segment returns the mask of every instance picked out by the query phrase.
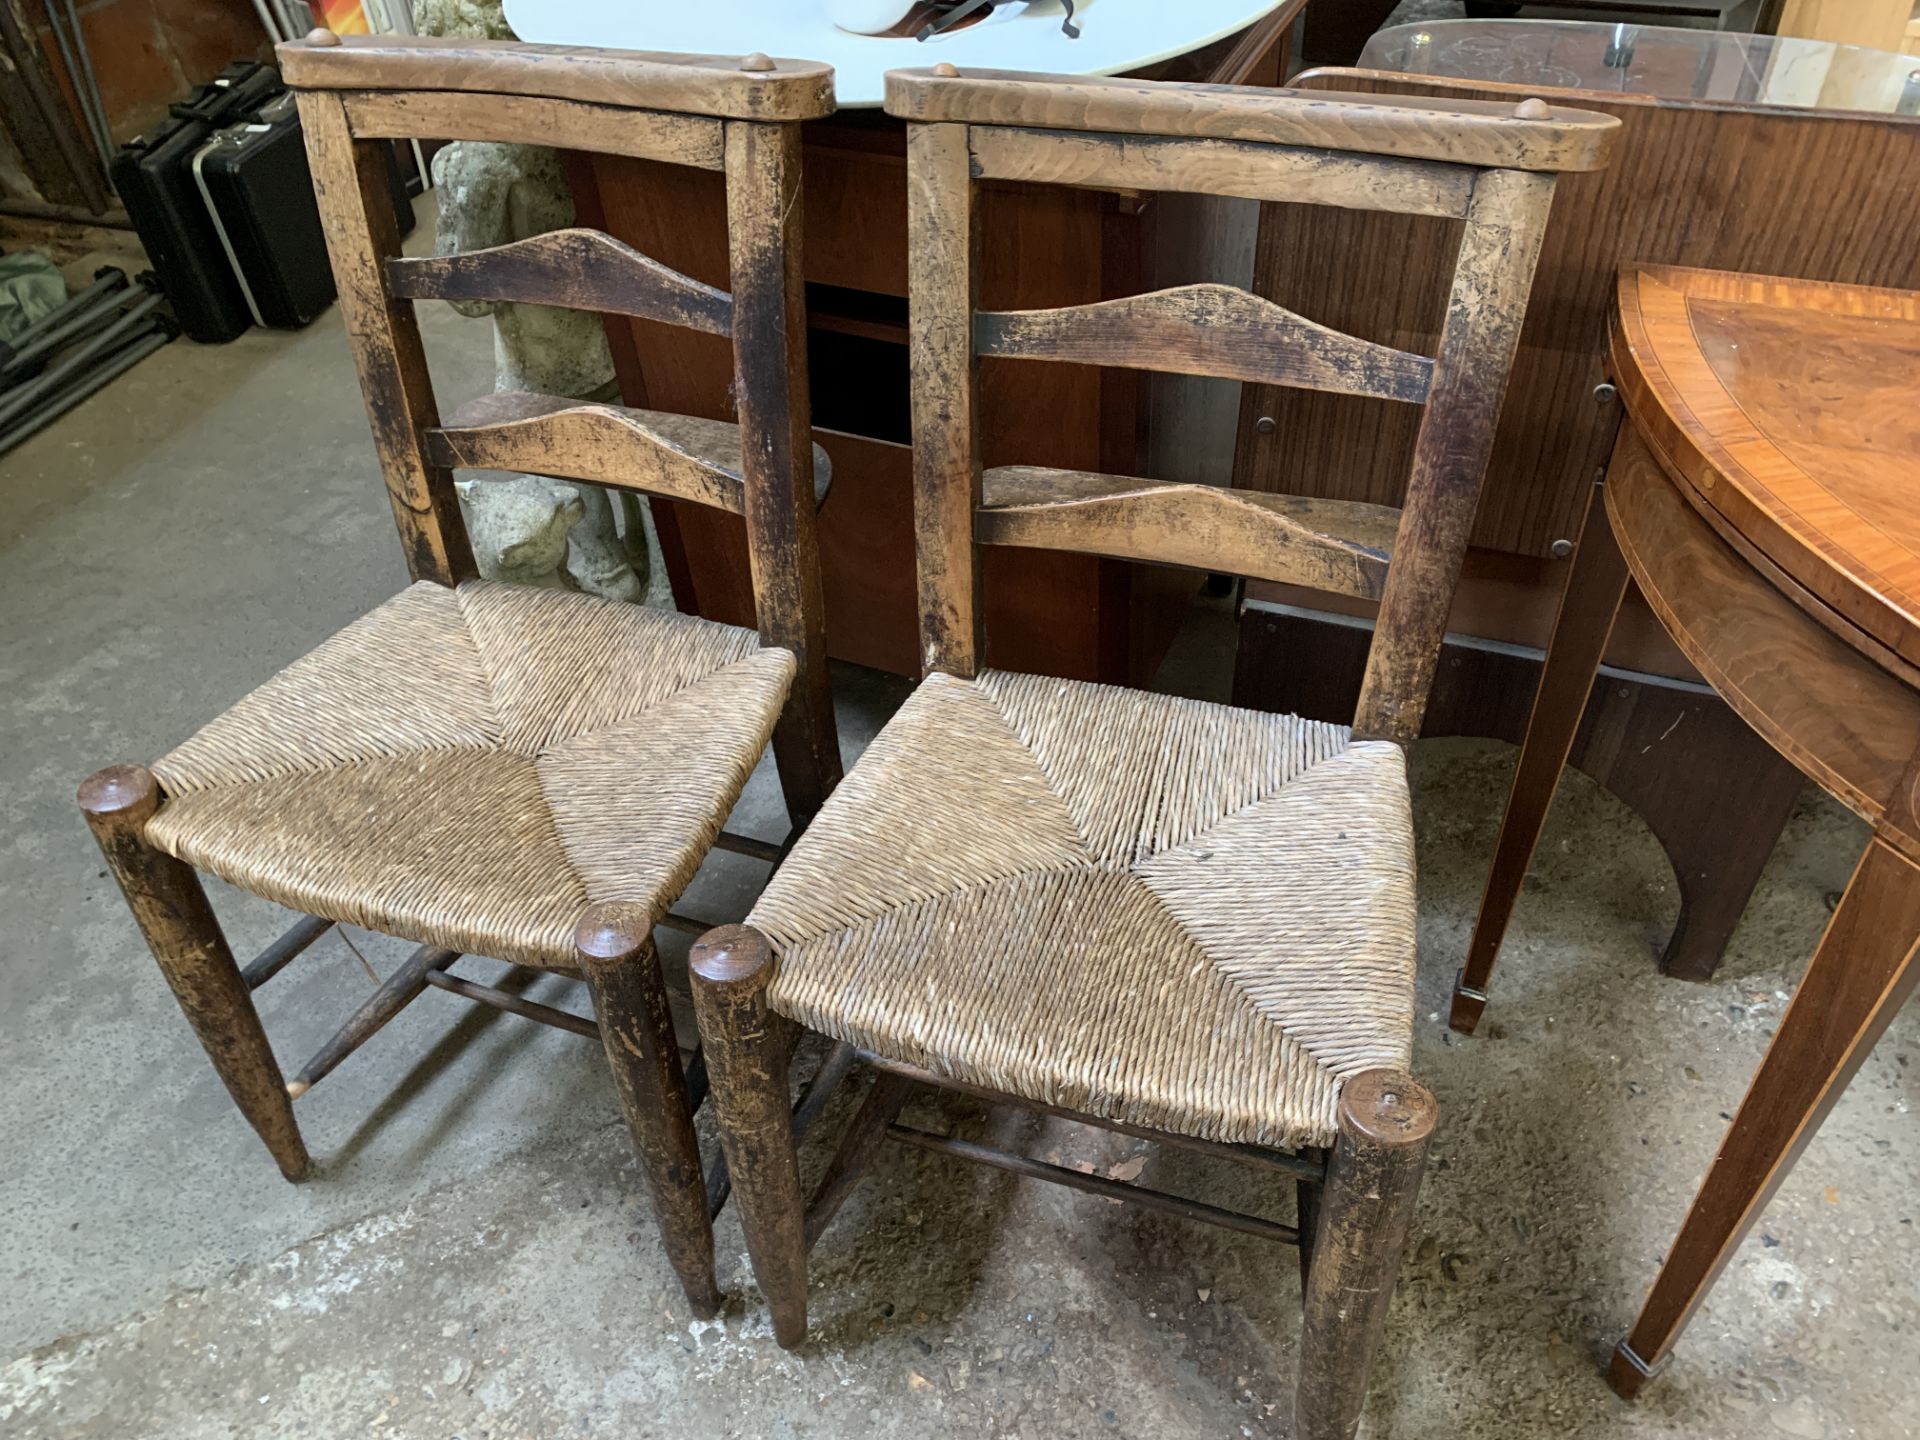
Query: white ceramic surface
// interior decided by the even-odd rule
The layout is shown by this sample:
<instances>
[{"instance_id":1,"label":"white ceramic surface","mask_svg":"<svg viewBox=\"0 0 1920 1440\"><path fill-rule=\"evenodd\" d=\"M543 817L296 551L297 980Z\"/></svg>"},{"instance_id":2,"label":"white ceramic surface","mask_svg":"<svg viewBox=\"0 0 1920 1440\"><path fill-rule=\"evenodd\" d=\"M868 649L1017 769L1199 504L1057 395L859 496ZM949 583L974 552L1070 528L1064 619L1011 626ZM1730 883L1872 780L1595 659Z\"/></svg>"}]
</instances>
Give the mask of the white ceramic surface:
<instances>
[{"instance_id":1,"label":"white ceramic surface","mask_svg":"<svg viewBox=\"0 0 1920 1440\"><path fill-rule=\"evenodd\" d=\"M751 52L821 61L835 66L837 102L843 109L879 106L885 71L946 61L959 66L1049 73L1107 75L1130 71L1187 52L1238 31L1272 11L1281 0L1086 0L1076 6L1077 41L1061 32L1065 9L1057 0L1014 0L997 6L989 18L925 42L849 34L830 24L824 0L506 0L505 13L515 33L524 41L676 52L732 54Z\"/></svg>"}]
</instances>

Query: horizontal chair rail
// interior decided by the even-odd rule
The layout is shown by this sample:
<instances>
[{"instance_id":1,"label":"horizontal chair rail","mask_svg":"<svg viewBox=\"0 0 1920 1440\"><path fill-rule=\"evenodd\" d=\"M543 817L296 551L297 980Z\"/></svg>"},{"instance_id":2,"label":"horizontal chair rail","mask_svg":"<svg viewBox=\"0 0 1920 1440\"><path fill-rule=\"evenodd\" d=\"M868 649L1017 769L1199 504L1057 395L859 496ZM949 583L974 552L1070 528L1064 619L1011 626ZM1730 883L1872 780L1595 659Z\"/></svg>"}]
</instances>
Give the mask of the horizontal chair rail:
<instances>
[{"instance_id":1,"label":"horizontal chair rail","mask_svg":"<svg viewBox=\"0 0 1920 1440\"><path fill-rule=\"evenodd\" d=\"M1472 167L1436 161L1367 157L1315 148L1286 149L1243 141L1093 134L975 125L968 135L975 178L1113 190L1170 191L1452 218L1466 215L1477 171Z\"/></svg>"},{"instance_id":2,"label":"horizontal chair rail","mask_svg":"<svg viewBox=\"0 0 1920 1440\"><path fill-rule=\"evenodd\" d=\"M860 1062L878 1071L928 1087L953 1091L991 1103L1043 1114L1161 1144L1250 1168L1316 1182L1324 1177L1325 1161L1317 1152L1289 1153L1248 1144L1220 1142L1139 1127L1015 1096L934 1073L863 1050L857 1055Z\"/></svg>"},{"instance_id":3,"label":"horizontal chair rail","mask_svg":"<svg viewBox=\"0 0 1920 1440\"><path fill-rule=\"evenodd\" d=\"M1416 404L1427 400L1434 364L1430 358L1379 344L1326 327L1238 287L1208 282L1056 309L975 313L974 342L979 355L1100 365L1233 379L1365 396Z\"/></svg>"},{"instance_id":4,"label":"horizontal chair rail","mask_svg":"<svg viewBox=\"0 0 1920 1440\"><path fill-rule=\"evenodd\" d=\"M729 294L663 265L600 230L568 228L468 253L426 257L394 257L386 262L389 289L397 298L516 302L613 313L677 325L715 335L732 334L732 300Z\"/></svg>"},{"instance_id":5,"label":"horizontal chair rail","mask_svg":"<svg viewBox=\"0 0 1920 1440\"><path fill-rule=\"evenodd\" d=\"M724 168L724 122L699 116L634 109L586 102L483 93L374 91L339 93L351 134L358 139L424 139L546 144L559 148L657 161L714 171Z\"/></svg>"},{"instance_id":6,"label":"horizontal chair rail","mask_svg":"<svg viewBox=\"0 0 1920 1440\"><path fill-rule=\"evenodd\" d=\"M424 446L432 463L451 468L534 473L668 496L739 514L743 508L739 431L729 423L523 392L500 392L468 402L441 424L423 431Z\"/></svg>"},{"instance_id":7,"label":"horizontal chair rail","mask_svg":"<svg viewBox=\"0 0 1920 1440\"><path fill-rule=\"evenodd\" d=\"M249 990L257 990L334 926L334 922L317 916L303 916L242 969L242 979Z\"/></svg>"},{"instance_id":8,"label":"horizontal chair rail","mask_svg":"<svg viewBox=\"0 0 1920 1440\"><path fill-rule=\"evenodd\" d=\"M658 924L662 927L697 936L717 927L715 922L668 911L660 917Z\"/></svg>"},{"instance_id":9,"label":"horizontal chair rail","mask_svg":"<svg viewBox=\"0 0 1920 1440\"><path fill-rule=\"evenodd\" d=\"M630 107L636 94L646 94L650 108L738 119L772 121L818 119L833 112L832 67L817 61L652 52L446 37L337 36L320 32L276 47L286 84L295 89L438 91L583 101Z\"/></svg>"},{"instance_id":10,"label":"horizontal chair rail","mask_svg":"<svg viewBox=\"0 0 1920 1440\"><path fill-rule=\"evenodd\" d=\"M1522 105L1398 96L1387 102L1376 96L1227 86L1165 86L1121 77L1055 76L943 67L888 71L885 84L886 113L916 121L1257 141L1299 147L1321 147L1497 168L1549 171L1585 171L1604 168L1621 122L1611 116L1526 101Z\"/></svg>"},{"instance_id":11,"label":"horizontal chair rail","mask_svg":"<svg viewBox=\"0 0 1920 1440\"><path fill-rule=\"evenodd\" d=\"M1134 1203L1166 1213L1285 1244L1299 1244L1297 1227L1191 1200L1160 1191L1073 1170L968 1141L942 1136L897 1123L887 1126L887 1137L901 1143L1107 1198Z\"/></svg>"},{"instance_id":12,"label":"horizontal chair rail","mask_svg":"<svg viewBox=\"0 0 1920 1440\"><path fill-rule=\"evenodd\" d=\"M588 1038L600 1039L600 1032L596 1021L500 989L439 971L430 971L424 977L428 985L493 1009L517 1015L547 1026Z\"/></svg>"},{"instance_id":13,"label":"horizontal chair rail","mask_svg":"<svg viewBox=\"0 0 1920 1440\"><path fill-rule=\"evenodd\" d=\"M782 845L729 831L722 831L715 841L715 848L753 858L769 863L776 863L783 857L784 849Z\"/></svg>"},{"instance_id":14,"label":"horizontal chair rail","mask_svg":"<svg viewBox=\"0 0 1920 1440\"><path fill-rule=\"evenodd\" d=\"M422 445L433 465L471 470L537 474L687 500L739 515L744 507L740 428L728 422L526 392L496 392L466 403L439 425L422 429ZM816 508L824 503L833 477L830 458L817 443L812 450ZM759 842L761 851L745 851L771 859L779 850Z\"/></svg>"},{"instance_id":15,"label":"horizontal chair rail","mask_svg":"<svg viewBox=\"0 0 1920 1440\"><path fill-rule=\"evenodd\" d=\"M305 1063L286 1087L290 1097L297 1099L335 1069L426 989L430 972L446 969L462 957L459 951L423 944L398 966L350 1018Z\"/></svg>"},{"instance_id":16,"label":"horizontal chair rail","mask_svg":"<svg viewBox=\"0 0 1920 1440\"><path fill-rule=\"evenodd\" d=\"M1378 599L1384 589L1400 511L1359 502L1330 500L1036 467L999 467L983 475L983 505L975 514L975 538L983 544L1066 551L1170 565L1300 585L1365 599Z\"/></svg>"}]
</instances>

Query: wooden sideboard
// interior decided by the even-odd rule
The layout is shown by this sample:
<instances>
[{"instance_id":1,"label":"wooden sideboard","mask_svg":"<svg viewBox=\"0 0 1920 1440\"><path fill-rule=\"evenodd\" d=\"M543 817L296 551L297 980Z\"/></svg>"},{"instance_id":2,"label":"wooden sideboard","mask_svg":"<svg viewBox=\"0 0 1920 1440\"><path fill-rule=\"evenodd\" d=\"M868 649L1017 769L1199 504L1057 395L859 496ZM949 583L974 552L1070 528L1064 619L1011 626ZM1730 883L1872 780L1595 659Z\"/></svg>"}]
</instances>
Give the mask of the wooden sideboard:
<instances>
[{"instance_id":1,"label":"wooden sideboard","mask_svg":"<svg viewBox=\"0 0 1920 1440\"><path fill-rule=\"evenodd\" d=\"M806 127L805 234L813 421L834 473L819 525L831 655L901 673L919 673L908 441L904 128L873 111L848 111ZM1251 279L1256 208L1249 202L989 184L983 196L982 305L1005 309L1073 305L1200 279ZM982 362L985 460L1228 482L1237 386L1090 367L991 359ZM989 659L1005 667L1117 682L1150 678L1197 583L1194 574L1085 556L995 549L985 557ZM598 224L647 255L710 284L726 285L726 214L718 176L629 158L574 158L569 170L583 222ZM609 332L626 403L716 418L731 417L731 360L725 341L640 321L612 321ZM737 519L658 500L653 508L676 600L681 608L731 623L752 623L743 539ZM1306 0L1289 0L1242 34L1154 69L1154 76L1273 86L1284 76L1289 36Z\"/></svg>"}]
</instances>

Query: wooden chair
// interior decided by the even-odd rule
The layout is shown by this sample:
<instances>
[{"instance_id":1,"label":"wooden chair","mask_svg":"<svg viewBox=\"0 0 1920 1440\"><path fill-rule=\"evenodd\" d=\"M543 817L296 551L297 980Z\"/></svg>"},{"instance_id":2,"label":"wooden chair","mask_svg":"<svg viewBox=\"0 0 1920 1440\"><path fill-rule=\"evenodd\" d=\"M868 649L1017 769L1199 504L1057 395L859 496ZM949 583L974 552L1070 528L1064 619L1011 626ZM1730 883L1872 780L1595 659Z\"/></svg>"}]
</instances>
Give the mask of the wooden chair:
<instances>
[{"instance_id":1,"label":"wooden chair","mask_svg":"<svg viewBox=\"0 0 1920 1440\"><path fill-rule=\"evenodd\" d=\"M1396 105L1356 98L1136 82L977 75L939 67L890 75L886 109L908 120L916 518L925 680L821 811L748 917L694 947L694 991L722 1133L755 1272L785 1346L804 1337L806 1255L881 1136L1302 1246L1306 1280L1297 1410L1300 1437L1353 1434L1435 1118L1433 1097L1409 1074L1414 1003L1415 867L1404 750L1417 733L1558 171L1602 166L1617 121L1542 105ZM975 308L976 195L980 180L1193 192L1411 212L1463 221L1445 329L1431 359L1333 331L1241 290L1206 284L1058 310L992 314ZM1104 686L980 669L979 545L1039 546L1300 581L1381 599L1381 619L1353 729ZM1405 511L1029 467L980 471L977 355L1170 370L1332 389L1425 406ZM1103 1179L894 1123L904 1098L921 1082L1231 1158L1299 1183L1297 1227ZM787 1030L782 1016L830 1036L880 1074L810 1203L802 1203L786 1092Z\"/></svg>"},{"instance_id":2,"label":"wooden chair","mask_svg":"<svg viewBox=\"0 0 1920 1440\"><path fill-rule=\"evenodd\" d=\"M310 1168L291 1104L428 986L602 1039L675 1269L697 1313L716 1311L709 1197L691 1117L705 1087L697 1058L683 1069L650 932L659 923L705 929L668 911L714 844L772 861L781 847L721 830L771 733L792 820L803 826L839 778L812 532L816 496L801 323L799 121L832 111L832 71L819 64L419 40L343 40L320 30L278 52L299 107L343 311L413 585L288 667L150 767L112 766L83 783L79 801L161 969L232 1097L291 1181ZM399 136L559 144L724 171L731 215L732 294L693 281L590 229L569 229L468 255L402 257L382 150ZM759 633L590 596L478 581L451 469L539 473L702 502L745 518ZM734 339L739 426L525 393L493 394L440 421L412 306L424 298L506 300L641 315ZM335 922L373 928L422 945L290 1082L284 1081L249 994ZM245 968L236 964L200 886L196 868L309 916ZM450 975L467 951L586 978L597 1023Z\"/></svg>"}]
</instances>

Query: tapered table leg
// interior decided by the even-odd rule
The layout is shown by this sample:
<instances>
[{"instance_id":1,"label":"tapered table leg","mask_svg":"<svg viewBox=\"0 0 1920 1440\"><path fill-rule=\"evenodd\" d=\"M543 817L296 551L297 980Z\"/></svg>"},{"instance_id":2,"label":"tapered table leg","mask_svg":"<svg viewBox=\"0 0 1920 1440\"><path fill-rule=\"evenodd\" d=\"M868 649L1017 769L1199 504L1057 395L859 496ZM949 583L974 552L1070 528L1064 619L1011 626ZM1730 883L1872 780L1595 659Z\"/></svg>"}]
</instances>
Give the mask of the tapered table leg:
<instances>
[{"instance_id":1,"label":"tapered table leg","mask_svg":"<svg viewBox=\"0 0 1920 1440\"><path fill-rule=\"evenodd\" d=\"M1607 1377L1614 1390L1630 1400L1659 1369L1688 1320L1894 1016L1920 981L1920 868L1878 837L1867 846L1629 1336L1617 1348Z\"/></svg>"},{"instance_id":2,"label":"tapered table leg","mask_svg":"<svg viewBox=\"0 0 1920 1440\"><path fill-rule=\"evenodd\" d=\"M1520 890L1585 711L1628 580L1628 572L1605 512L1603 483L1595 483L1537 684L1535 697L1467 957L1454 991L1449 1024L1457 1032L1472 1034L1485 1007L1491 974Z\"/></svg>"}]
</instances>

